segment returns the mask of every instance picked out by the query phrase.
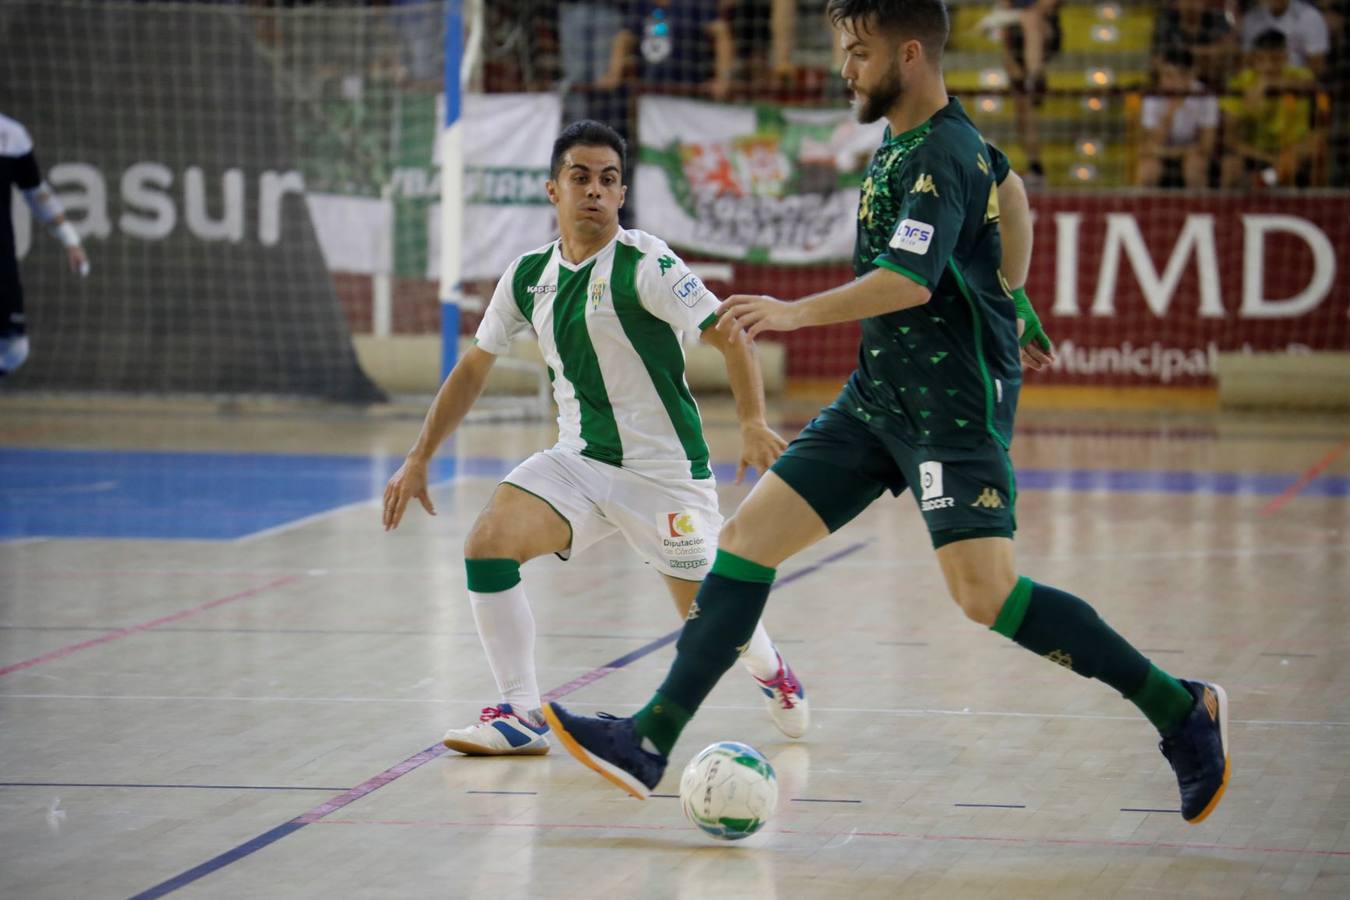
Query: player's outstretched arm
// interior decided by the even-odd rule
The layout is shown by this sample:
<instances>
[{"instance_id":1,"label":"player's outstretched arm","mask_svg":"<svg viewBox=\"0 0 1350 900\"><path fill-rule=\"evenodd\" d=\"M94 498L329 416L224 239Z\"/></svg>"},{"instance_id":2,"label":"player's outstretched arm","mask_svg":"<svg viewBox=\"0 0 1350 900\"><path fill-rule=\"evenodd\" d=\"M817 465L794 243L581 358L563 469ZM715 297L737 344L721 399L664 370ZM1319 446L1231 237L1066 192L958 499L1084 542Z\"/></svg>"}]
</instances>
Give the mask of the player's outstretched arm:
<instances>
[{"instance_id":1,"label":"player's outstretched arm","mask_svg":"<svg viewBox=\"0 0 1350 900\"><path fill-rule=\"evenodd\" d=\"M717 349L724 357L731 389L736 402L738 421L741 429L742 447L735 480L740 484L747 468L753 468L763 473L773 464L787 446L787 442L767 425L765 400L762 375L754 345L739 333L729 333L710 326L701 332L702 339Z\"/></svg>"},{"instance_id":2,"label":"player's outstretched arm","mask_svg":"<svg viewBox=\"0 0 1350 900\"><path fill-rule=\"evenodd\" d=\"M440 388L425 418L419 437L404 462L387 483L383 500L383 524L386 532L397 527L410 500L416 497L428 514L436 515L427 490L429 461L446 437L456 429L481 393L496 356L477 347L471 347L459 360Z\"/></svg>"},{"instance_id":3,"label":"player's outstretched arm","mask_svg":"<svg viewBox=\"0 0 1350 900\"><path fill-rule=\"evenodd\" d=\"M926 304L931 295L929 290L906 276L886 268L879 268L854 281L792 302L786 302L767 296L733 295L718 306L719 329L743 331L752 339L764 331L788 331L819 325L860 320Z\"/></svg>"}]
</instances>

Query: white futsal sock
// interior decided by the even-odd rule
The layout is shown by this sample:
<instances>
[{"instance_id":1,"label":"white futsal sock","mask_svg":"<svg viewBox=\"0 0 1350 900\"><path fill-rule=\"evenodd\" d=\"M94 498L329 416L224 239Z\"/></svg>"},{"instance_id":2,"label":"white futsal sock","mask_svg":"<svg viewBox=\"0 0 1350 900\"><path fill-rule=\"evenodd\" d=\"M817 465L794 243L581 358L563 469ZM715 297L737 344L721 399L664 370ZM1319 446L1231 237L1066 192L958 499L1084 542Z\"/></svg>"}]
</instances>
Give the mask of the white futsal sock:
<instances>
[{"instance_id":1,"label":"white futsal sock","mask_svg":"<svg viewBox=\"0 0 1350 900\"><path fill-rule=\"evenodd\" d=\"M777 653L761 620L756 626L746 650L740 657L740 661L747 671L760 680L770 680L778 674L779 662Z\"/></svg>"},{"instance_id":2,"label":"white futsal sock","mask_svg":"<svg viewBox=\"0 0 1350 900\"><path fill-rule=\"evenodd\" d=\"M510 704L517 715L524 716L535 713L541 705L534 658L536 627L522 582L506 590L490 593L468 592L480 640L488 658L502 701Z\"/></svg>"}]
</instances>

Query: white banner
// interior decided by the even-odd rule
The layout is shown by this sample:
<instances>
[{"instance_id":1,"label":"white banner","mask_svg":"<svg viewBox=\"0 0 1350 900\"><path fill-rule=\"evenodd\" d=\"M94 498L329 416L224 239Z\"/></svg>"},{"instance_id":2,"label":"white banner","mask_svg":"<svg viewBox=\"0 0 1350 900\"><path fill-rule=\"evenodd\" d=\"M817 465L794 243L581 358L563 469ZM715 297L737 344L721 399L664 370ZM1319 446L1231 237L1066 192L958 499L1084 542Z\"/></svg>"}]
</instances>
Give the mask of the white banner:
<instances>
[{"instance_id":1,"label":"white banner","mask_svg":"<svg viewBox=\"0 0 1350 900\"><path fill-rule=\"evenodd\" d=\"M850 259L855 237L855 221L861 175L883 135L884 123L860 126L849 110L787 109L769 106L732 105L646 95L639 100L640 151L634 186L638 226L682 249L719 257L778 263L810 263Z\"/></svg>"},{"instance_id":2,"label":"white banner","mask_svg":"<svg viewBox=\"0 0 1350 900\"><path fill-rule=\"evenodd\" d=\"M556 94L465 95L463 109L464 222L461 279L496 279L514 257L547 243L556 235L556 216L544 190L553 142L561 126L561 101ZM395 271L391 248L395 242L390 230L400 228L391 199L311 193L306 196L329 270L365 274L388 274ZM388 197L430 197L439 195L439 156L428 144L422 165L412 165L413 159L395 171ZM440 204L430 202L419 214L425 214L426 266L424 277L436 281L440 275Z\"/></svg>"},{"instance_id":3,"label":"white banner","mask_svg":"<svg viewBox=\"0 0 1350 900\"><path fill-rule=\"evenodd\" d=\"M514 257L541 246L556 236L556 216L544 190L553 143L561 127L561 100L557 94L525 94L465 95L463 109L464 199L465 203L461 277L465 280L498 278ZM439 276L439 243L437 234L430 234L430 275ZM434 210L431 220L439 225L439 210Z\"/></svg>"}]
</instances>

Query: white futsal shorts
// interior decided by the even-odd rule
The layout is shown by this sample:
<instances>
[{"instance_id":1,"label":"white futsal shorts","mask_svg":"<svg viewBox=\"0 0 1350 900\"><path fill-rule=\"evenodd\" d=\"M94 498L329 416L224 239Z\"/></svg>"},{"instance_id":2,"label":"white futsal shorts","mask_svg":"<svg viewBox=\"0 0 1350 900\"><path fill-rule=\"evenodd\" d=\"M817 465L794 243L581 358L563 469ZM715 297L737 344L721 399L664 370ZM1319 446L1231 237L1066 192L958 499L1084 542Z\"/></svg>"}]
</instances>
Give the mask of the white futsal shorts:
<instances>
[{"instance_id":1,"label":"white futsal shorts","mask_svg":"<svg viewBox=\"0 0 1350 900\"><path fill-rule=\"evenodd\" d=\"M569 550L557 555L566 560L615 532L621 533L641 558L666 575L689 581L702 580L711 566L722 521L714 479L658 480L553 447L533 455L517 466L503 481L543 499L569 523L573 535Z\"/></svg>"}]
</instances>

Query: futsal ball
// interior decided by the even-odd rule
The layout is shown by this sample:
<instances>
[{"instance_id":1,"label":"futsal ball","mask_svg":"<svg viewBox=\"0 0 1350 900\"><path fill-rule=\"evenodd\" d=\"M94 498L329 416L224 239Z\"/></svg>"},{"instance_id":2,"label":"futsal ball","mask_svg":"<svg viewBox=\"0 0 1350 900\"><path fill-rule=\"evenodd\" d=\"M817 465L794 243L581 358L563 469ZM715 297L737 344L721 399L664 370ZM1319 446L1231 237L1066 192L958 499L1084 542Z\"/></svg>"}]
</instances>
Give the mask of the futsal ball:
<instances>
[{"instance_id":1,"label":"futsal ball","mask_svg":"<svg viewBox=\"0 0 1350 900\"><path fill-rule=\"evenodd\" d=\"M682 774L680 786L681 804L686 817L703 832L717 839L731 841L746 838L760 830L776 808L778 793L777 781L772 765L759 751L743 743L724 741L708 746L693 758Z\"/></svg>"}]
</instances>

